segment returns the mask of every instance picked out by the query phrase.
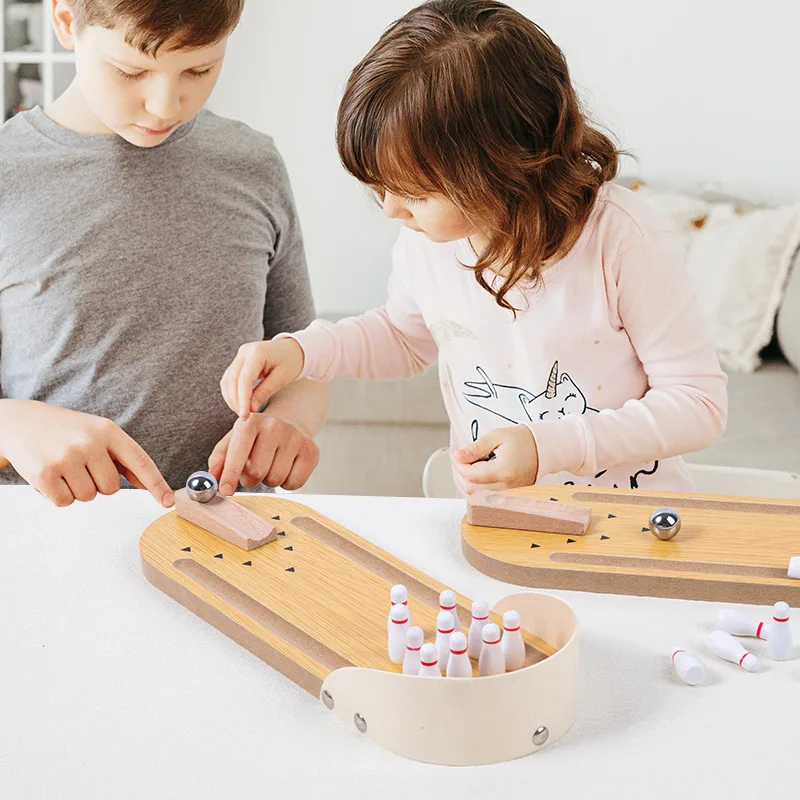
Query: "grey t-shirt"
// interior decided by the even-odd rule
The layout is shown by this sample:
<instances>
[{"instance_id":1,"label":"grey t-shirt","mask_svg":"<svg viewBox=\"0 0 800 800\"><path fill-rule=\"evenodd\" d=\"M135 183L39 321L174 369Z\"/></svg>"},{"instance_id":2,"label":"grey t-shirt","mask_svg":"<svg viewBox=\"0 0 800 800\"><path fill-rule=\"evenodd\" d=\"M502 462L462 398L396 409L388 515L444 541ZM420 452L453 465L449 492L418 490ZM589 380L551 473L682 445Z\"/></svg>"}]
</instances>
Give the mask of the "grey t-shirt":
<instances>
[{"instance_id":1,"label":"grey t-shirt","mask_svg":"<svg viewBox=\"0 0 800 800\"><path fill-rule=\"evenodd\" d=\"M17 115L0 129L0 397L32 399L112 419L145 448L173 488L181 486L192 471L206 468L208 455L237 419L220 396L219 380L242 343L304 328L315 317L299 223L285 166L271 138L205 110L157 147L142 150L115 136L83 135L59 127L37 109ZM21 483L14 469L0 470L0 483Z\"/></svg>"}]
</instances>

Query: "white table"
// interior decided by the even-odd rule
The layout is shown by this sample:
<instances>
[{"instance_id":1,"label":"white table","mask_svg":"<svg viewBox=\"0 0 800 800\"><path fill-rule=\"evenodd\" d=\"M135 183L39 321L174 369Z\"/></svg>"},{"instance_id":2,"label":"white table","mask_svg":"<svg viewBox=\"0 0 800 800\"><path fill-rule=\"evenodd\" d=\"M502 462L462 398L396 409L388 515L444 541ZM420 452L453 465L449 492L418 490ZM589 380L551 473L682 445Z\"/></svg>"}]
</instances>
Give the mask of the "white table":
<instances>
[{"instance_id":1,"label":"white table","mask_svg":"<svg viewBox=\"0 0 800 800\"><path fill-rule=\"evenodd\" d=\"M323 708L321 703L153 587L141 575L137 542L143 529L162 512L144 492L130 491L67 509L55 509L27 487L0 488L0 796L5 800L163 800L330 798L556 797L561 798L730 798L781 797L796 792L796 749L800 741L800 659L778 664L767 660L764 643L748 641L765 660L765 673L748 674L707 654L703 644L719 605L558 591L576 610L580 625L583 690L579 719L563 740L535 755L512 762L480 768L445 768L413 762L384 751ZM474 571L460 555L459 530L462 504L451 500L302 496L297 498L470 597L485 597L493 602L514 589ZM685 687L672 674L667 650L677 642L698 652L709 673L705 686ZM768 609L744 608L763 617Z\"/></svg>"}]
</instances>

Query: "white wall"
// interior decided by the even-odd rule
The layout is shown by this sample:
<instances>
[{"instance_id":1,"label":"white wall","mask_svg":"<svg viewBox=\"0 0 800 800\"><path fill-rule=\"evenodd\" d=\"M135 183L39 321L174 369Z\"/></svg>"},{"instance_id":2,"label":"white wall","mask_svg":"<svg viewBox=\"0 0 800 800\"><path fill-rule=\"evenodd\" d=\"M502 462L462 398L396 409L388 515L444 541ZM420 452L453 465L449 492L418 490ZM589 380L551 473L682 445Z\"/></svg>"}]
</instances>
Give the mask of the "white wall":
<instances>
[{"instance_id":1,"label":"white wall","mask_svg":"<svg viewBox=\"0 0 800 800\"><path fill-rule=\"evenodd\" d=\"M689 188L702 185L764 201L800 200L800 3L788 0L769 0L755 4L726 0L617 0L568 2L511 0L513 6L537 21L565 52L574 77L592 114L615 132L625 148L638 155L638 166L627 169L662 185ZM336 108L347 74L390 22L416 4L402 0L249 0L240 29L232 39L227 63L211 105L216 112L241 119L273 135L288 164L302 218L316 300L321 313L357 311L383 303L396 224L383 220L357 183L340 168L333 141Z\"/></svg>"}]
</instances>

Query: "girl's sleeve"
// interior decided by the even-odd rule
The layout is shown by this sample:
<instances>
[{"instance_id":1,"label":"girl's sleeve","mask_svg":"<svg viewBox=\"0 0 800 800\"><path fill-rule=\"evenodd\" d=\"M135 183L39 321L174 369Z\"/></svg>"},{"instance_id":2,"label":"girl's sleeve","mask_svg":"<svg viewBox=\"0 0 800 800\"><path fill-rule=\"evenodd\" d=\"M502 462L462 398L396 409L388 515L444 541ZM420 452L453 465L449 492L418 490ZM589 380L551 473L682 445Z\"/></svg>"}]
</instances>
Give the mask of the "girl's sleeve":
<instances>
[{"instance_id":1,"label":"girl's sleeve","mask_svg":"<svg viewBox=\"0 0 800 800\"><path fill-rule=\"evenodd\" d=\"M304 369L301 377L324 381L339 377L366 379L392 379L407 378L422 372L437 360L438 349L411 292L406 239L402 234L393 250L393 271L389 282L388 297L386 306L334 323L318 319L304 330L291 335L303 348L305 355Z\"/></svg>"},{"instance_id":2,"label":"girl's sleeve","mask_svg":"<svg viewBox=\"0 0 800 800\"><path fill-rule=\"evenodd\" d=\"M592 475L615 466L665 458L707 448L723 435L727 418L727 378L720 368L708 328L685 266L685 254L675 235L669 232L648 233L618 257L606 279L607 302L616 318L613 323L626 331L648 378L649 389L641 399L631 399L620 408L602 410L597 414L565 417L560 420L528 423L537 443L539 455L539 476L565 471L578 475Z\"/></svg>"}]
</instances>

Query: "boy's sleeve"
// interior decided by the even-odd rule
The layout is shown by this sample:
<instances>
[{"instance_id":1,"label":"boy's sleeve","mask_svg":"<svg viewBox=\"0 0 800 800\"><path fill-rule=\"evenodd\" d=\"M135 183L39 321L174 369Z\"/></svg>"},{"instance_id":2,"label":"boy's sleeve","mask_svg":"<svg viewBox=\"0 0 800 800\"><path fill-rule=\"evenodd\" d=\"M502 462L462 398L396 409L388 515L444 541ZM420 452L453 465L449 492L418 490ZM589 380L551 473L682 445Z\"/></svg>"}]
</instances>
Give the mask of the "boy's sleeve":
<instances>
[{"instance_id":1,"label":"boy's sleeve","mask_svg":"<svg viewBox=\"0 0 800 800\"><path fill-rule=\"evenodd\" d=\"M648 377L649 389L641 399L630 400L617 410L605 409L596 414L565 417L561 420L529 423L539 450L539 476L565 471L578 475L592 475L603 469L684 454L711 446L724 432L727 416L727 377L721 370L706 322L685 267L685 255L674 233L660 232L647 234L617 259L607 283L610 305L617 308L617 323L627 333Z\"/></svg>"},{"instance_id":2,"label":"boy's sleeve","mask_svg":"<svg viewBox=\"0 0 800 800\"><path fill-rule=\"evenodd\" d=\"M305 330L292 336L304 349L305 361L302 376L317 380L330 380L336 377L348 377L364 379L398 379L411 377L422 372L437 360L438 349L411 291L405 236L401 235L393 250L393 271L389 282L388 299L385 306L335 323L317 320Z\"/></svg>"},{"instance_id":3,"label":"boy's sleeve","mask_svg":"<svg viewBox=\"0 0 800 800\"><path fill-rule=\"evenodd\" d=\"M270 212L271 222L275 231L275 242L273 255L270 261L263 319L265 340L283 331L292 332L305 328L316 317L301 228L287 169L283 160L272 144L269 161L270 175L274 190Z\"/></svg>"}]
</instances>

